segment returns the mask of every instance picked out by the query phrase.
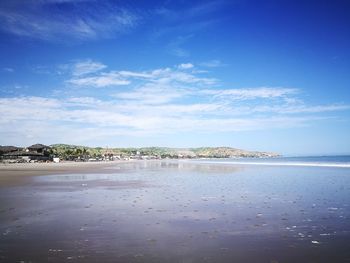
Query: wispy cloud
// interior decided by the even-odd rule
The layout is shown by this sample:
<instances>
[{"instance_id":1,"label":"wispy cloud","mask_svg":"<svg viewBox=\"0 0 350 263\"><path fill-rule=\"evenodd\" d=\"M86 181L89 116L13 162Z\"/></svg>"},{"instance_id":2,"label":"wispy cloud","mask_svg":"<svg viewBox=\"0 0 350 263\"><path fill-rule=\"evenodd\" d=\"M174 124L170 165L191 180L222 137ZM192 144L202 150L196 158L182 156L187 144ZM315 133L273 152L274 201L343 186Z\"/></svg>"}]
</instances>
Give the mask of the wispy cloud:
<instances>
[{"instance_id":1,"label":"wispy cloud","mask_svg":"<svg viewBox=\"0 0 350 263\"><path fill-rule=\"evenodd\" d=\"M177 10L175 10L167 5L167 3L162 7L155 10L155 13L170 21L186 20L194 18L202 17L207 18L206 14L207 15L216 11L223 7L224 2L222 1L206 1L208 2L203 1L198 4L192 5L190 2L190 6L186 5L179 5ZM180 7L183 6L183 8Z\"/></svg>"},{"instance_id":2,"label":"wispy cloud","mask_svg":"<svg viewBox=\"0 0 350 263\"><path fill-rule=\"evenodd\" d=\"M181 69L190 69L194 67L194 65L190 63L183 63L179 65L178 68Z\"/></svg>"},{"instance_id":3,"label":"wispy cloud","mask_svg":"<svg viewBox=\"0 0 350 263\"><path fill-rule=\"evenodd\" d=\"M227 1L203 1L198 3L188 2L184 2L183 4L177 5L175 9L170 2L166 2L161 8L155 9L154 13L158 19L162 19L164 27L157 33L160 35L169 33L180 32L191 32L205 29L212 24L217 22L217 20L208 18L209 16L223 9L227 5Z\"/></svg>"},{"instance_id":4,"label":"wispy cloud","mask_svg":"<svg viewBox=\"0 0 350 263\"><path fill-rule=\"evenodd\" d=\"M180 132L195 132L210 133L231 132L304 126L321 119L316 116L275 116L233 117L228 114L222 116L218 115L221 110L222 105L216 104L192 104L188 105L174 104L162 104L154 107L144 104L138 108L136 104L131 104L109 101L100 101L93 98L71 98L67 100L38 97L24 97L16 98L0 99L0 109L3 114L0 120L1 127L0 132L3 138L11 139L26 138L38 140L45 138L51 142L63 140L74 143L81 143L89 141L92 135L96 139L121 135L126 136L144 136L160 134L172 134Z\"/></svg>"},{"instance_id":5,"label":"wispy cloud","mask_svg":"<svg viewBox=\"0 0 350 263\"><path fill-rule=\"evenodd\" d=\"M189 1L178 3L175 7L171 1L165 1L161 7L157 8L153 11L153 19L157 20L160 26L156 27L153 33L153 41L160 41L163 43L167 43L166 50L168 53L178 57L189 57L191 54L186 45L187 43L196 38L197 34L221 22L226 17L222 17L222 12L220 15L216 15L226 6L229 1L202 1L197 3Z\"/></svg>"},{"instance_id":6,"label":"wispy cloud","mask_svg":"<svg viewBox=\"0 0 350 263\"><path fill-rule=\"evenodd\" d=\"M94 73L102 70L106 68L107 66L99 62L95 62L89 59L87 60L86 60L75 63L72 69L72 73L74 76L78 76L85 75L90 73Z\"/></svg>"},{"instance_id":7,"label":"wispy cloud","mask_svg":"<svg viewBox=\"0 0 350 263\"><path fill-rule=\"evenodd\" d=\"M348 110L350 109L350 105L333 104L329 105L323 105L309 106L302 103L300 103L295 105L291 105L269 106L258 106L251 109L252 112L266 112L284 114L290 114L311 113L320 113L338 111Z\"/></svg>"},{"instance_id":8,"label":"wispy cloud","mask_svg":"<svg viewBox=\"0 0 350 263\"><path fill-rule=\"evenodd\" d=\"M100 63L89 60L88 62L79 62L70 66L72 68L71 73L71 78L67 80L67 83L82 87L96 87L98 88L132 84L132 82L140 82L147 83L144 88L153 84L154 89L156 83L159 85L169 85L170 83L185 84L208 85L216 83L218 81L213 78L199 77L189 72L185 72L184 69L190 69L194 67L191 63L185 63L169 68L163 68L147 71L128 71L124 70L120 71L102 71L106 66Z\"/></svg>"},{"instance_id":9,"label":"wispy cloud","mask_svg":"<svg viewBox=\"0 0 350 263\"><path fill-rule=\"evenodd\" d=\"M178 57L187 57L191 54L190 53L187 49L183 48L187 41L193 37L193 35L187 35L185 36L178 36L174 39L169 42L167 46L168 53L169 53Z\"/></svg>"},{"instance_id":10,"label":"wispy cloud","mask_svg":"<svg viewBox=\"0 0 350 263\"><path fill-rule=\"evenodd\" d=\"M234 89L227 89L205 90L201 91L206 94L212 95L215 97L220 97L231 100L246 100L260 98L270 98L285 97L289 95L294 94L298 92L296 89L288 88L278 88L264 87L261 87L257 88Z\"/></svg>"},{"instance_id":11,"label":"wispy cloud","mask_svg":"<svg viewBox=\"0 0 350 263\"><path fill-rule=\"evenodd\" d=\"M103 2L104 3L91 1L87 2L82 0L78 5L75 1L14 1L10 4L4 4L0 5L0 29L19 36L25 37L36 38L44 40L58 40L62 41L67 38L77 40L81 40L113 37L115 34L123 32L128 29L134 27L139 19L137 15L133 12L124 8L119 7L107 1ZM70 5L66 9L63 5Z\"/></svg>"},{"instance_id":12,"label":"wispy cloud","mask_svg":"<svg viewBox=\"0 0 350 263\"><path fill-rule=\"evenodd\" d=\"M216 59L217 60L211 60L200 63L199 65L205 67L213 68L218 67L222 67L227 65L221 61Z\"/></svg>"},{"instance_id":13,"label":"wispy cloud","mask_svg":"<svg viewBox=\"0 0 350 263\"><path fill-rule=\"evenodd\" d=\"M72 84L76 86L91 87L99 87L97 88L103 87L114 86L127 85L131 82L127 80L122 78L117 72L110 72L108 73L103 73L98 76L93 76L78 78L74 78L67 81L70 84Z\"/></svg>"},{"instance_id":14,"label":"wispy cloud","mask_svg":"<svg viewBox=\"0 0 350 263\"><path fill-rule=\"evenodd\" d=\"M167 85L148 83L134 90L130 91L120 92L113 95L113 97L119 99L132 101L140 103L140 106L147 104L162 104L167 103L176 99L183 98L188 94L190 94L190 89L183 89L176 87L169 88L169 86Z\"/></svg>"},{"instance_id":15,"label":"wispy cloud","mask_svg":"<svg viewBox=\"0 0 350 263\"><path fill-rule=\"evenodd\" d=\"M36 97L30 96L0 98L0 138L16 141L20 138L27 141L36 140L53 142L62 141L73 143L85 143L92 139L93 133L93 140L111 138L118 136L153 136L163 134L169 135L184 132L207 133L234 132L306 126L332 117L323 114L350 109L350 105L340 104L309 105L299 97L301 93L298 89L278 87L234 88L218 88L219 81L215 79L196 73L196 68L193 64L185 63L171 67L138 71L125 70L119 71L108 70L105 64L90 60L77 62L70 67L71 71L66 84L84 87L88 90L116 85L122 85L126 87L110 91L107 96L76 96L72 95L55 98ZM45 127L45 134L37 127Z\"/></svg>"}]
</instances>

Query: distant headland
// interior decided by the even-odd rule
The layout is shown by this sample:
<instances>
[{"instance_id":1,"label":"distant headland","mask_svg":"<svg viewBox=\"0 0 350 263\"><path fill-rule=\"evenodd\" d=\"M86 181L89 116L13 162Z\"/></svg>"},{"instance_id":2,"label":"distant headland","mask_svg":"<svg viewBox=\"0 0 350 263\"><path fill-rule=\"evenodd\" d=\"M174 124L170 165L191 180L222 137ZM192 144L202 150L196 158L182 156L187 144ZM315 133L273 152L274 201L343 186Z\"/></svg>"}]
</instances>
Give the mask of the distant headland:
<instances>
[{"instance_id":1,"label":"distant headland","mask_svg":"<svg viewBox=\"0 0 350 263\"><path fill-rule=\"evenodd\" d=\"M46 145L42 144L35 144L27 147L5 146L0 146L0 161L9 163L14 162L48 162L52 161L56 162L63 161L106 161L127 160L138 159L142 160L159 159L183 159L206 158L269 158L281 156L278 153L254 151L250 151L228 147L210 147L188 148L151 147L131 148L111 148L79 146L75 145L61 144Z\"/></svg>"}]
</instances>

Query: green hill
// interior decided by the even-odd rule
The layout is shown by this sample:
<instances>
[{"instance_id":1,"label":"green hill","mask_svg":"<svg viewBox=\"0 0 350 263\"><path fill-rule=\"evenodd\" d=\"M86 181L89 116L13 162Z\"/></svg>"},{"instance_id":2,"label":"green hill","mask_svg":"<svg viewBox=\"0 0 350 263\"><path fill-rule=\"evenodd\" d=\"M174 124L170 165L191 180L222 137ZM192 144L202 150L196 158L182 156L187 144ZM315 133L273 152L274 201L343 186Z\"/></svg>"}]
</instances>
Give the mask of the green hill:
<instances>
[{"instance_id":1,"label":"green hill","mask_svg":"<svg viewBox=\"0 0 350 263\"><path fill-rule=\"evenodd\" d=\"M218 158L241 157L254 157L258 158L265 157L277 157L279 154L268 152L249 151L245 150L228 147L211 147L189 148L179 148L157 147L126 148L113 148L91 147L63 144L53 144L51 146L53 154L63 158L81 156L96 157L108 154L117 155L122 157L139 156L154 156L160 158Z\"/></svg>"}]
</instances>

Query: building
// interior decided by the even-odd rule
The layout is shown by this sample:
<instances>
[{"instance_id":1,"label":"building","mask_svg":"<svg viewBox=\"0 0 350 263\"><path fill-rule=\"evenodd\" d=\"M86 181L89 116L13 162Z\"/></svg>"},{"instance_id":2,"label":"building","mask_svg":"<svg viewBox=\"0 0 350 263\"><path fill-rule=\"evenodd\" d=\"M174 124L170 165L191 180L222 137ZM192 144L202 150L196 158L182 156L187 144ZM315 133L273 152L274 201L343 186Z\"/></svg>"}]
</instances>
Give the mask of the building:
<instances>
[{"instance_id":1,"label":"building","mask_svg":"<svg viewBox=\"0 0 350 263\"><path fill-rule=\"evenodd\" d=\"M41 144L36 144L32 145L26 148L31 152L34 152L42 154L45 156L48 156L50 152L51 148L51 147Z\"/></svg>"},{"instance_id":2,"label":"building","mask_svg":"<svg viewBox=\"0 0 350 263\"><path fill-rule=\"evenodd\" d=\"M0 155L1 155L13 152L20 151L23 149L15 146L0 146Z\"/></svg>"},{"instance_id":3,"label":"building","mask_svg":"<svg viewBox=\"0 0 350 263\"><path fill-rule=\"evenodd\" d=\"M13 146L0 146L0 159L3 160L18 162L28 162L33 160L38 161L46 161L50 160L50 147L42 144L35 144L25 149Z\"/></svg>"},{"instance_id":4,"label":"building","mask_svg":"<svg viewBox=\"0 0 350 263\"><path fill-rule=\"evenodd\" d=\"M28 162L32 160L42 161L46 161L50 159L49 158L48 156L45 156L41 153L39 153L31 151L25 151L21 150L23 151L15 151L7 153L2 155L2 159L7 160L15 160L21 162L21 161Z\"/></svg>"}]
</instances>

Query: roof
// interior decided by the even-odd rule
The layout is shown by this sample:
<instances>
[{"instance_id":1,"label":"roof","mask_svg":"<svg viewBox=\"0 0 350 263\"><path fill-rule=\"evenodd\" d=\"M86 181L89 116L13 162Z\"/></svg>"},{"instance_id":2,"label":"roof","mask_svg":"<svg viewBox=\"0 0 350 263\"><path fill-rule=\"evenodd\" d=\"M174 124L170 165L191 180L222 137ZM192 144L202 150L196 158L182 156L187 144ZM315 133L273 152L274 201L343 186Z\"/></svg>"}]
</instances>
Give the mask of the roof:
<instances>
[{"instance_id":1,"label":"roof","mask_svg":"<svg viewBox=\"0 0 350 263\"><path fill-rule=\"evenodd\" d=\"M0 146L0 152L4 152L4 153L16 151L20 150L21 148L14 146Z\"/></svg>"},{"instance_id":2,"label":"roof","mask_svg":"<svg viewBox=\"0 0 350 263\"><path fill-rule=\"evenodd\" d=\"M51 147L41 144L36 144L29 146L28 149L40 149L45 148L49 148Z\"/></svg>"},{"instance_id":3,"label":"roof","mask_svg":"<svg viewBox=\"0 0 350 263\"><path fill-rule=\"evenodd\" d=\"M17 151L19 152L15 151L17 152L10 152L3 155L6 156L43 156L43 154L41 153L39 153L31 151Z\"/></svg>"}]
</instances>

